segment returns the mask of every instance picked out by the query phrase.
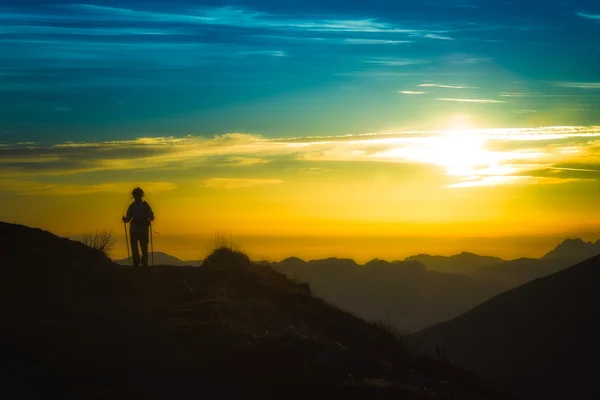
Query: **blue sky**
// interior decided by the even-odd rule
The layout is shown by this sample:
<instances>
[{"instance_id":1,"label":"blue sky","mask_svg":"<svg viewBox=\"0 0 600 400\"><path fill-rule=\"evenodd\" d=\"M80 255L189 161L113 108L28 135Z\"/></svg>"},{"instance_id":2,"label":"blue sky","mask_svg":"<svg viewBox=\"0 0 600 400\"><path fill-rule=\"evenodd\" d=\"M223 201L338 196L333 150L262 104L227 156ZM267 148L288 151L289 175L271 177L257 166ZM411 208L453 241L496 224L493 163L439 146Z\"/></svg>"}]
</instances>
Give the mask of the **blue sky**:
<instances>
[{"instance_id":1,"label":"blue sky","mask_svg":"<svg viewBox=\"0 0 600 400\"><path fill-rule=\"evenodd\" d=\"M599 124L600 88L600 3L590 0L560 1L484 1L480 0L418 1L234 1L48 1L0 0L0 142L51 142L116 140L139 137L190 134L208 136L234 132L280 137L356 134L394 130L444 128L455 115L467 115L481 128Z\"/></svg>"}]
</instances>

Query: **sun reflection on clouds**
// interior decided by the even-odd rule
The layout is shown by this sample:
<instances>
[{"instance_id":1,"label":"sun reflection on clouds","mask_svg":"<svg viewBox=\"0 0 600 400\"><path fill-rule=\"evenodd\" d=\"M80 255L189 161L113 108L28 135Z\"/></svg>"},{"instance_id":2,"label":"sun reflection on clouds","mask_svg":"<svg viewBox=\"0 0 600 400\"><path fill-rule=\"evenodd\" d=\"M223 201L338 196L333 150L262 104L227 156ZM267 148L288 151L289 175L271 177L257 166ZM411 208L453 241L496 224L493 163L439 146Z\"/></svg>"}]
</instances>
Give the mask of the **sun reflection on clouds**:
<instances>
[{"instance_id":1,"label":"sun reflection on clouds","mask_svg":"<svg viewBox=\"0 0 600 400\"><path fill-rule=\"evenodd\" d=\"M572 182L578 179L557 177L550 179L529 176L528 172L551 168L556 164L577 160L585 155L592 158L592 162L600 162L595 153L590 153L588 148L593 139L600 137L600 129L596 127L557 127L530 129L468 129L468 116L456 116L448 130L405 136L398 134L393 137L365 138L345 142L328 151L305 154L303 160L324 160L343 159L347 161L373 161L427 164L441 167L446 175L456 178L459 182L450 183L448 187L459 188L516 184L554 184ZM495 146L498 142L505 144L513 142L517 143L517 148L505 148ZM577 141L585 139L577 145L560 142L566 140ZM534 145L543 141L551 143Z\"/></svg>"},{"instance_id":2,"label":"sun reflection on clouds","mask_svg":"<svg viewBox=\"0 0 600 400\"><path fill-rule=\"evenodd\" d=\"M217 173L229 168L230 179L279 180L281 172L275 162L284 160L287 164L305 168L320 162L340 162L353 163L368 162L430 165L440 169L440 175L449 178L448 187L456 188L518 184L551 184L572 182L573 178L559 171L576 171L582 174L597 172L600 161L600 127L555 127L516 129L472 129L469 116L458 116L450 121L449 129L440 131L386 132L355 135L295 138L268 138L247 134L232 133L211 138L188 136L184 137L142 138L133 140L91 143L64 143L51 146L8 144L0 148L0 178L39 179L44 177L44 182L72 179L92 173L115 177L114 171L170 171L174 179L184 179L187 171L202 170ZM557 175L552 180L536 178L531 174L542 169L550 173L552 167ZM247 176L260 169L265 176ZM181 176L175 175L174 170L181 171ZM14 184L7 190L15 190ZM439 181L430 184L444 184Z\"/></svg>"}]
</instances>

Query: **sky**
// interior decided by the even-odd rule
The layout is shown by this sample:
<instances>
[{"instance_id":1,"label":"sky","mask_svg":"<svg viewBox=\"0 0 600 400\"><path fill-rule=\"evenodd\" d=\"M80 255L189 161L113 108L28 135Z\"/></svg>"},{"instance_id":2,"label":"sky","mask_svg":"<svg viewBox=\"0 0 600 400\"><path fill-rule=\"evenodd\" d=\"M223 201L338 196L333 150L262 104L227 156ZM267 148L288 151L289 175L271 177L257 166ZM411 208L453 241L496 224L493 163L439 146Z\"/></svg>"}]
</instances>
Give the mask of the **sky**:
<instances>
[{"instance_id":1,"label":"sky","mask_svg":"<svg viewBox=\"0 0 600 400\"><path fill-rule=\"evenodd\" d=\"M200 258L216 236L230 237L253 256L277 259L287 256L345 256L363 260L375 257L392 259L420 252L448 254L469 250L507 257L540 256L564 237L600 238L599 184L600 152L600 5L596 0L555 1L527 0L367 1L312 0L294 1L140 1L0 0L0 220L35 226L72 237L103 229L124 230L119 219L128 205L131 188L142 185L156 214L157 247L182 258ZM114 256L122 256L126 251L121 239Z\"/></svg>"}]
</instances>

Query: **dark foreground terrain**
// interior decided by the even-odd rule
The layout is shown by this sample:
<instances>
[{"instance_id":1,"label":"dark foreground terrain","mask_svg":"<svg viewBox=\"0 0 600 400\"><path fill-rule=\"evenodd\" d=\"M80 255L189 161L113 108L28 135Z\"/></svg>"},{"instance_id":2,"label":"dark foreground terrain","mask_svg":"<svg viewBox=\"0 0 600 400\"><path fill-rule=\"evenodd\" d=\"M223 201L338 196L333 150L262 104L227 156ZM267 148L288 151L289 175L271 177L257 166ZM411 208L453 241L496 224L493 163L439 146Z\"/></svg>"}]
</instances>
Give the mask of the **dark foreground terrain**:
<instances>
[{"instance_id":1,"label":"dark foreground terrain","mask_svg":"<svg viewBox=\"0 0 600 400\"><path fill-rule=\"evenodd\" d=\"M600 256L595 256L581 263L548 276L540 278L495 297L459 317L424 330L414 335L412 339L427 353L435 354L440 347L455 364L473 371L496 386L512 392L517 398L554 400L569 399L600 399L600 387L597 380L599 368L596 361L600 358Z\"/></svg>"},{"instance_id":2,"label":"dark foreground terrain","mask_svg":"<svg viewBox=\"0 0 600 400\"><path fill-rule=\"evenodd\" d=\"M137 270L116 266L100 252L40 230L0 223L2 266L2 360L5 366L3 392L26 396L93 398L171 398L182 395L195 397L233 395L254 398L258 395L293 398L506 399L484 386L470 373L436 359L413 355L393 333L341 311L312 296L307 286L294 283L268 267L252 264L245 255L226 249L217 249L200 268L157 267Z\"/></svg>"}]
</instances>

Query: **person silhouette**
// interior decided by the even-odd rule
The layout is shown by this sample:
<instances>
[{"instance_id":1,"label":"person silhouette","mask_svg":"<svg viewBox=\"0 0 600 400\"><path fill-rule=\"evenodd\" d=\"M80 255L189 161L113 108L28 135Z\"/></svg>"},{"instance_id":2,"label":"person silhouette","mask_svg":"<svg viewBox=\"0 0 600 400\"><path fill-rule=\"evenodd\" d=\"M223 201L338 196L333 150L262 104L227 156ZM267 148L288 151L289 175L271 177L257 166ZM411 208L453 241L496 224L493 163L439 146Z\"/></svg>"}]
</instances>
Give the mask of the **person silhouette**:
<instances>
[{"instance_id":1,"label":"person silhouette","mask_svg":"<svg viewBox=\"0 0 600 400\"><path fill-rule=\"evenodd\" d=\"M148 254L149 232L150 224L154 219L154 214L150 206L147 202L142 200L145 191L138 187L131 192L134 202L128 208L126 216L121 217L124 223L130 223L130 238L133 262L133 267L139 267L140 263L140 255L138 249L138 241L140 246L142 254L141 261L142 266L148 266Z\"/></svg>"}]
</instances>

